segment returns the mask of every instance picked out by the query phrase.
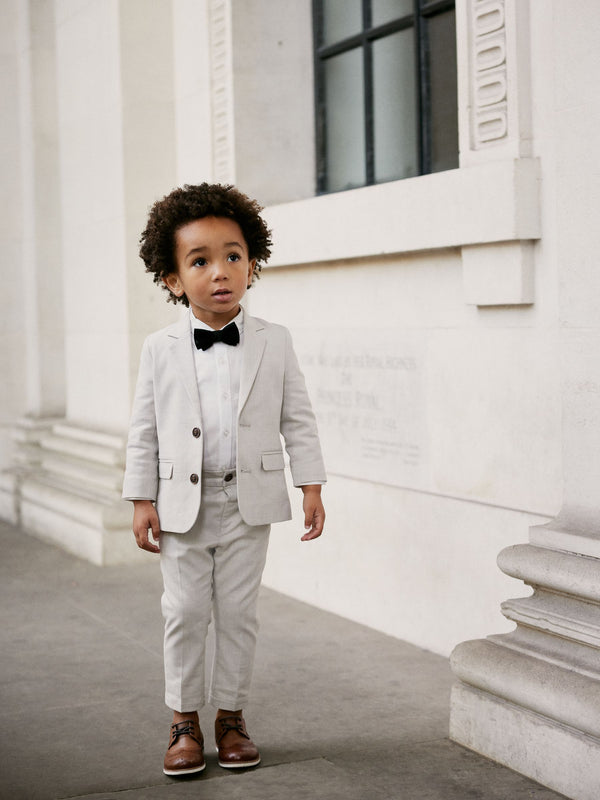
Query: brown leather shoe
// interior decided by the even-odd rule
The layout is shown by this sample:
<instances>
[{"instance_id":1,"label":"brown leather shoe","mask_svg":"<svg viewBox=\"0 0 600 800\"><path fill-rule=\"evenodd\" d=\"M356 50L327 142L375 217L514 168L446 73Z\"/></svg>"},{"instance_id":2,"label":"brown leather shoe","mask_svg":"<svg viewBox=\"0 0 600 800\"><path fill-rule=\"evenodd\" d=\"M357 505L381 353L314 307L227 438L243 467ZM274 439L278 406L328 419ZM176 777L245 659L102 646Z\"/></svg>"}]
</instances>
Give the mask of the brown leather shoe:
<instances>
[{"instance_id":1,"label":"brown leather shoe","mask_svg":"<svg viewBox=\"0 0 600 800\"><path fill-rule=\"evenodd\" d=\"M165 757L163 770L166 775L173 776L192 774L202 771L206 767L203 751L204 742L197 718L171 724L170 741Z\"/></svg>"},{"instance_id":2,"label":"brown leather shoe","mask_svg":"<svg viewBox=\"0 0 600 800\"><path fill-rule=\"evenodd\" d=\"M248 735L243 717L238 715L232 715L217 718L215 722L215 737L217 748L219 766L226 768L246 768L255 766L260 763L259 751Z\"/></svg>"}]
</instances>

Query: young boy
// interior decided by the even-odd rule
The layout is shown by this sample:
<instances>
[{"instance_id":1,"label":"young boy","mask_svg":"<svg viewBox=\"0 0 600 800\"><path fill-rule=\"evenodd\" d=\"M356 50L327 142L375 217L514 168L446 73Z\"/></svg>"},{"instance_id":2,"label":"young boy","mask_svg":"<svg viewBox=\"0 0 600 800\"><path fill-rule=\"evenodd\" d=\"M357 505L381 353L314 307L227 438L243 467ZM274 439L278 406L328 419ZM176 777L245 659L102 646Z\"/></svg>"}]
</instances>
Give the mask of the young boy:
<instances>
[{"instance_id":1,"label":"young boy","mask_svg":"<svg viewBox=\"0 0 600 800\"><path fill-rule=\"evenodd\" d=\"M143 347L128 442L123 497L134 502L133 530L139 547L159 555L164 584L162 607L165 624L164 656L167 705L174 711L164 770L167 775L183 775L204 770L203 737L197 716L206 699L217 708L215 732L219 764L226 768L252 767L261 759L247 732L242 711L248 699L257 631L256 607L271 523L292 518L284 475L283 436L294 484L302 488L306 531L301 540L310 541L322 534L325 515L320 494L325 475L314 417L287 329L247 315L239 303L270 254L271 235L260 215L261 207L231 186L205 184L177 189L153 205L141 241L140 254L155 282L167 290L171 301L183 303L190 311L180 321L147 337ZM204 687L205 639L212 612L215 631L215 653L208 699Z\"/></svg>"}]
</instances>

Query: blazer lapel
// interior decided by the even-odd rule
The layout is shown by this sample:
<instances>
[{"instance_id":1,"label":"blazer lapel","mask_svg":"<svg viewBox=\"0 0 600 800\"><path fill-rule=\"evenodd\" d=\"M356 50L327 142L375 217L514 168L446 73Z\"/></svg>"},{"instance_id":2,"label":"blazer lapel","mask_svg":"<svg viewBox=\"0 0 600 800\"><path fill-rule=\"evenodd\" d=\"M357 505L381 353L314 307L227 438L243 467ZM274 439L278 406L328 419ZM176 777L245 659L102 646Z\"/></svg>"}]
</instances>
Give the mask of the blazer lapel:
<instances>
[{"instance_id":1,"label":"blazer lapel","mask_svg":"<svg viewBox=\"0 0 600 800\"><path fill-rule=\"evenodd\" d=\"M181 321L174 326L173 332L168 334L172 341L171 346L175 367L184 385L195 413L197 413L199 421L201 417L201 409L192 346L192 339L190 331L190 323L188 315L184 315Z\"/></svg>"},{"instance_id":2,"label":"blazer lapel","mask_svg":"<svg viewBox=\"0 0 600 800\"><path fill-rule=\"evenodd\" d=\"M266 342L265 337L265 326L258 320L245 313L244 320L244 336L240 382L238 416L247 400L256 376L263 354Z\"/></svg>"}]
</instances>

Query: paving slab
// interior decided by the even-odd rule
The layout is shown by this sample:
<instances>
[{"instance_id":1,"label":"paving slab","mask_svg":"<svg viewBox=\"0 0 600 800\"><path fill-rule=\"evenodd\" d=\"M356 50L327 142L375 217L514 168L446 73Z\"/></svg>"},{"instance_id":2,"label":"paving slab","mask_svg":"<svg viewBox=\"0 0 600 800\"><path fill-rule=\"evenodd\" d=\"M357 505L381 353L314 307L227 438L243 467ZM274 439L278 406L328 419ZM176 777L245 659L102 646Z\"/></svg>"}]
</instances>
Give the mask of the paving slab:
<instances>
[{"instance_id":1,"label":"paving slab","mask_svg":"<svg viewBox=\"0 0 600 800\"><path fill-rule=\"evenodd\" d=\"M0 730L0 800L65 800L72 797L105 800L184 798L260 800L318 798L330 800L556 800L561 796L448 740L449 693L453 679L446 659L266 589L261 594L261 626L251 705L245 710L249 727L261 750L262 762L259 768L233 773L217 767L212 736L213 709L204 709L200 716L207 744L207 769L200 775L175 780L162 774L162 761L168 737L170 713L163 704L161 580L157 558L131 566L96 567L5 523L0 523L0 698L3 724Z\"/></svg>"}]
</instances>

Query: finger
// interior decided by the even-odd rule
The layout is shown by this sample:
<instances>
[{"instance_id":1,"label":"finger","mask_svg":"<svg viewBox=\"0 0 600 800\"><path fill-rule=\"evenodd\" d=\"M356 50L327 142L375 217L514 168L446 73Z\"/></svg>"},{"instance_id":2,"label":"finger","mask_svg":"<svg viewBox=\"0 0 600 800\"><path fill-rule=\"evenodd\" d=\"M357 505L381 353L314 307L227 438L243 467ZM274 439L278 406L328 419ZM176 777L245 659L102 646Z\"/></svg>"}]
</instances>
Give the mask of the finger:
<instances>
[{"instance_id":1,"label":"finger","mask_svg":"<svg viewBox=\"0 0 600 800\"><path fill-rule=\"evenodd\" d=\"M312 504L308 505L307 503L304 509L305 513L304 528L308 529L312 527L315 521L315 519L318 513L318 507Z\"/></svg>"},{"instance_id":2,"label":"finger","mask_svg":"<svg viewBox=\"0 0 600 800\"><path fill-rule=\"evenodd\" d=\"M308 532L301 537L301 541L309 541L313 540L317 538L321 535L321 531L314 528L311 528Z\"/></svg>"},{"instance_id":3,"label":"finger","mask_svg":"<svg viewBox=\"0 0 600 800\"><path fill-rule=\"evenodd\" d=\"M158 517L152 519L150 524L151 524L152 537L158 546L161 532Z\"/></svg>"},{"instance_id":4,"label":"finger","mask_svg":"<svg viewBox=\"0 0 600 800\"><path fill-rule=\"evenodd\" d=\"M153 553L159 553L160 551L159 547L151 542L150 542L148 534L148 527L140 530L134 530L136 541L139 548L147 551Z\"/></svg>"},{"instance_id":5,"label":"finger","mask_svg":"<svg viewBox=\"0 0 600 800\"><path fill-rule=\"evenodd\" d=\"M322 533L324 525L324 516L319 514L320 513L316 512L315 513L312 526L310 528L301 538L302 541L309 541L319 537Z\"/></svg>"}]
</instances>

